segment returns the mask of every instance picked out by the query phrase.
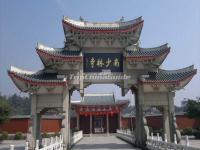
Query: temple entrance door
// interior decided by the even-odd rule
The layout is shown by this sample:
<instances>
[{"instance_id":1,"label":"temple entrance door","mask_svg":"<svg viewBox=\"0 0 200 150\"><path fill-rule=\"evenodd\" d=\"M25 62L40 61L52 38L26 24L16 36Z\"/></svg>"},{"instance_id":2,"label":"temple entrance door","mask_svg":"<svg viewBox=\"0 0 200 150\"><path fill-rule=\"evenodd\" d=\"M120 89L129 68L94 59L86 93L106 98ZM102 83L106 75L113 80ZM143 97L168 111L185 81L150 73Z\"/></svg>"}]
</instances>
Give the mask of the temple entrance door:
<instances>
[{"instance_id":1,"label":"temple entrance door","mask_svg":"<svg viewBox=\"0 0 200 150\"><path fill-rule=\"evenodd\" d=\"M94 133L104 133L105 131L105 120L104 122L105 119L104 118L106 117L102 116L94 116Z\"/></svg>"}]
</instances>

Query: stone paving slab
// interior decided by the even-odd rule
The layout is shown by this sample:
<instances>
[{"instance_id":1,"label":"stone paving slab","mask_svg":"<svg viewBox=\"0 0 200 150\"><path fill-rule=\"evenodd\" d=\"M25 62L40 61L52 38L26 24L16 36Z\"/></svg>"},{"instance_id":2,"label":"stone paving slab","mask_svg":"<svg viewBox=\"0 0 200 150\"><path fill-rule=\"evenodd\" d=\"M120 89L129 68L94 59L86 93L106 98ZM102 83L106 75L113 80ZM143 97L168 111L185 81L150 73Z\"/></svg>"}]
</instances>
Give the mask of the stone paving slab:
<instances>
[{"instance_id":1,"label":"stone paving slab","mask_svg":"<svg viewBox=\"0 0 200 150\"><path fill-rule=\"evenodd\" d=\"M119 149L126 150L131 150L129 149L136 150L140 150L136 148L133 148L133 146L126 142L119 139L114 136L105 136L107 135L101 136L97 136L93 135L92 137L85 137L75 145L72 149L75 150L87 149L90 150L96 149L97 150L109 150L116 149L121 150ZM10 149L10 145L13 144L15 145L15 150L24 150L25 146L25 140L5 140L0 143L0 150L8 150ZM190 139L189 140L190 146L200 148L200 140ZM185 140L182 140L181 143L183 145L185 144Z\"/></svg>"},{"instance_id":2,"label":"stone paving slab","mask_svg":"<svg viewBox=\"0 0 200 150\"><path fill-rule=\"evenodd\" d=\"M130 144L114 136L92 136L90 137L85 137L81 140L75 145L72 148L72 150L115 150L141 150L137 148L135 148Z\"/></svg>"},{"instance_id":3,"label":"stone paving slab","mask_svg":"<svg viewBox=\"0 0 200 150\"><path fill-rule=\"evenodd\" d=\"M193 147L200 148L200 140L198 139L199 140L195 139L189 139L189 145ZM181 144L184 145L185 145L185 140L181 140Z\"/></svg>"},{"instance_id":4,"label":"stone paving slab","mask_svg":"<svg viewBox=\"0 0 200 150\"><path fill-rule=\"evenodd\" d=\"M15 150L24 150L25 149L25 145L26 141L24 140L5 140L1 142L0 143L0 150L10 150L10 145L15 145Z\"/></svg>"}]
</instances>

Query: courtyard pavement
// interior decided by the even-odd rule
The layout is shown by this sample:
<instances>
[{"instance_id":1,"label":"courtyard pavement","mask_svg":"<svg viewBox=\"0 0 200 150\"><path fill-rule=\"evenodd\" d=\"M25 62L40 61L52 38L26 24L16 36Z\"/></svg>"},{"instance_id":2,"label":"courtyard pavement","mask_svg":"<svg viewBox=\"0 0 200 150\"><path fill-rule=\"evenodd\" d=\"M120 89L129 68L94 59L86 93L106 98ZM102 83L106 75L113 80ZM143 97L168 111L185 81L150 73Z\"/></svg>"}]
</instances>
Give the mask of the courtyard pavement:
<instances>
[{"instance_id":1,"label":"courtyard pavement","mask_svg":"<svg viewBox=\"0 0 200 150\"><path fill-rule=\"evenodd\" d=\"M122 150L140 150L137 148L135 148L130 144L114 136L93 136L89 137L85 137L77 143L77 144L72 147L72 150L115 150L113 149Z\"/></svg>"},{"instance_id":2,"label":"courtyard pavement","mask_svg":"<svg viewBox=\"0 0 200 150\"><path fill-rule=\"evenodd\" d=\"M117 138L113 135L113 136L100 135L98 136L94 135L91 137L85 137L72 147L72 150L110 150L114 149L119 150L140 150L136 148L135 148L130 144L122 140ZM11 144L15 145L15 150L24 150L25 146L25 140L7 140L0 142L0 150L9 150ZM192 147L200 148L200 140L190 139L189 142ZM185 144L185 140L182 140L181 143L182 144L184 145Z\"/></svg>"},{"instance_id":3,"label":"courtyard pavement","mask_svg":"<svg viewBox=\"0 0 200 150\"><path fill-rule=\"evenodd\" d=\"M0 150L10 150L10 145L14 145L15 146L15 150L24 150L25 149L25 145L26 141L24 140L5 140L1 142L0 143Z\"/></svg>"}]
</instances>

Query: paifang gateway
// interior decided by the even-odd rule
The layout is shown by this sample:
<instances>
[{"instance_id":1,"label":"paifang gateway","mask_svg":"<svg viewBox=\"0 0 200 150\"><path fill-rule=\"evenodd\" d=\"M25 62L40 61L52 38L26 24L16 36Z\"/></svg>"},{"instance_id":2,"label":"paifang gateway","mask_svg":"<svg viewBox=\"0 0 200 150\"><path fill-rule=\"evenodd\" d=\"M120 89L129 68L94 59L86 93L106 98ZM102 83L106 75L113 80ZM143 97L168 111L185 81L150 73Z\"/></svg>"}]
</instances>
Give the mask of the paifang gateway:
<instances>
[{"instance_id":1,"label":"paifang gateway","mask_svg":"<svg viewBox=\"0 0 200 150\"><path fill-rule=\"evenodd\" d=\"M170 47L166 44L152 48L144 48L140 47L139 40L143 26L144 20L140 17L136 19L128 21L121 20L116 22L108 23L89 22L83 20L79 21L73 20L65 16L62 21L65 38L65 43L63 48L52 48L41 44L37 44L36 51L45 67L41 70L34 72L26 71L12 66L8 73L11 78L20 91L30 93L31 101L31 113L32 123L29 127L31 137L29 141L33 149L35 146L35 138L41 141L40 122L41 115L52 109L62 114L62 127L61 132L64 138L64 145L67 150L71 147L70 136L70 130L69 126L70 122L69 116L69 112L71 105L71 95L74 90L78 90L83 98L84 94L84 88L92 84L113 83L121 88L123 97L130 89L135 96L136 115L135 134L136 139L135 143L137 147L144 147L146 140L149 135L149 131L145 117L143 113L145 107L157 107L163 114L163 125L164 131L167 135L168 141L174 142L174 133L180 142L180 133L176 124L176 119L174 113L174 101L175 91L184 88L190 81L197 71L193 65L179 70L165 70L160 67L170 51ZM79 80L66 78L72 74L80 76L89 75L97 75L101 76L108 75L113 76L118 75L122 75L130 76L130 79L104 79L100 80L79 78ZM77 110L77 114L81 115L80 110L88 108L82 107ZM90 110L97 112L99 111L95 107ZM107 108L102 107L101 112L105 110L105 116ZM96 113L91 113L88 115L95 115ZM114 107L110 109L116 109Z\"/></svg>"}]
</instances>

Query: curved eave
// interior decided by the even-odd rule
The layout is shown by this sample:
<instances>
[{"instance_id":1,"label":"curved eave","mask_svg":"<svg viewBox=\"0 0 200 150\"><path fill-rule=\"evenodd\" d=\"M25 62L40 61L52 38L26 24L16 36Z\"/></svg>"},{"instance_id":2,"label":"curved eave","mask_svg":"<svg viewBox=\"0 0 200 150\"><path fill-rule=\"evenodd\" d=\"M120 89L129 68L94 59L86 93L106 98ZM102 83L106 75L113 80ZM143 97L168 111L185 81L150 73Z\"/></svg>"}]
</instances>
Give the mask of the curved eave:
<instances>
[{"instance_id":1,"label":"curved eave","mask_svg":"<svg viewBox=\"0 0 200 150\"><path fill-rule=\"evenodd\" d=\"M12 80L15 84L21 91L25 91L26 86L25 85L29 84L35 86L66 86L66 81L63 81L59 80L61 81L51 80L43 80L35 79L28 77L24 74L20 74L9 70L8 73L8 74L11 78Z\"/></svg>"},{"instance_id":2,"label":"curved eave","mask_svg":"<svg viewBox=\"0 0 200 150\"><path fill-rule=\"evenodd\" d=\"M36 49L36 50L38 54L42 60L53 60L51 59L56 60L61 60L65 62L73 62L71 61L75 62L73 61L78 62L82 62L83 60L82 56L72 56L68 55L54 54L48 51L40 49Z\"/></svg>"},{"instance_id":3,"label":"curved eave","mask_svg":"<svg viewBox=\"0 0 200 150\"><path fill-rule=\"evenodd\" d=\"M165 50L161 52L156 55L150 55L152 54L147 55L143 55L131 56L125 56L126 61L143 61L152 60L156 60L160 58L161 58L160 61L161 64L165 59L169 53L170 52L170 48L169 48L165 49Z\"/></svg>"},{"instance_id":4,"label":"curved eave","mask_svg":"<svg viewBox=\"0 0 200 150\"><path fill-rule=\"evenodd\" d=\"M141 21L131 25L127 26L127 27L122 29L120 28L116 29L118 28L99 28L97 29L95 28L81 27L68 22L65 20L61 21L63 22L63 26L65 30L65 27L79 32L91 32L95 33L93 32L98 33L120 33L133 32L139 29L141 30L143 26L143 22L145 21L141 20Z\"/></svg>"},{"instance_id":5,"label":"curved eave","mask_svg":"<svg viewBox=\"0 0 200 150\"><path fill-rule=\"evenodd\" d=\"M188 76L184 78L177 80L140 80L140 83L145 84L171 84L176 86L177 87L182 88L188 84L196 73L197 73L197 69L193 69L191 74Z\"/></svg>"}]
</instances>

